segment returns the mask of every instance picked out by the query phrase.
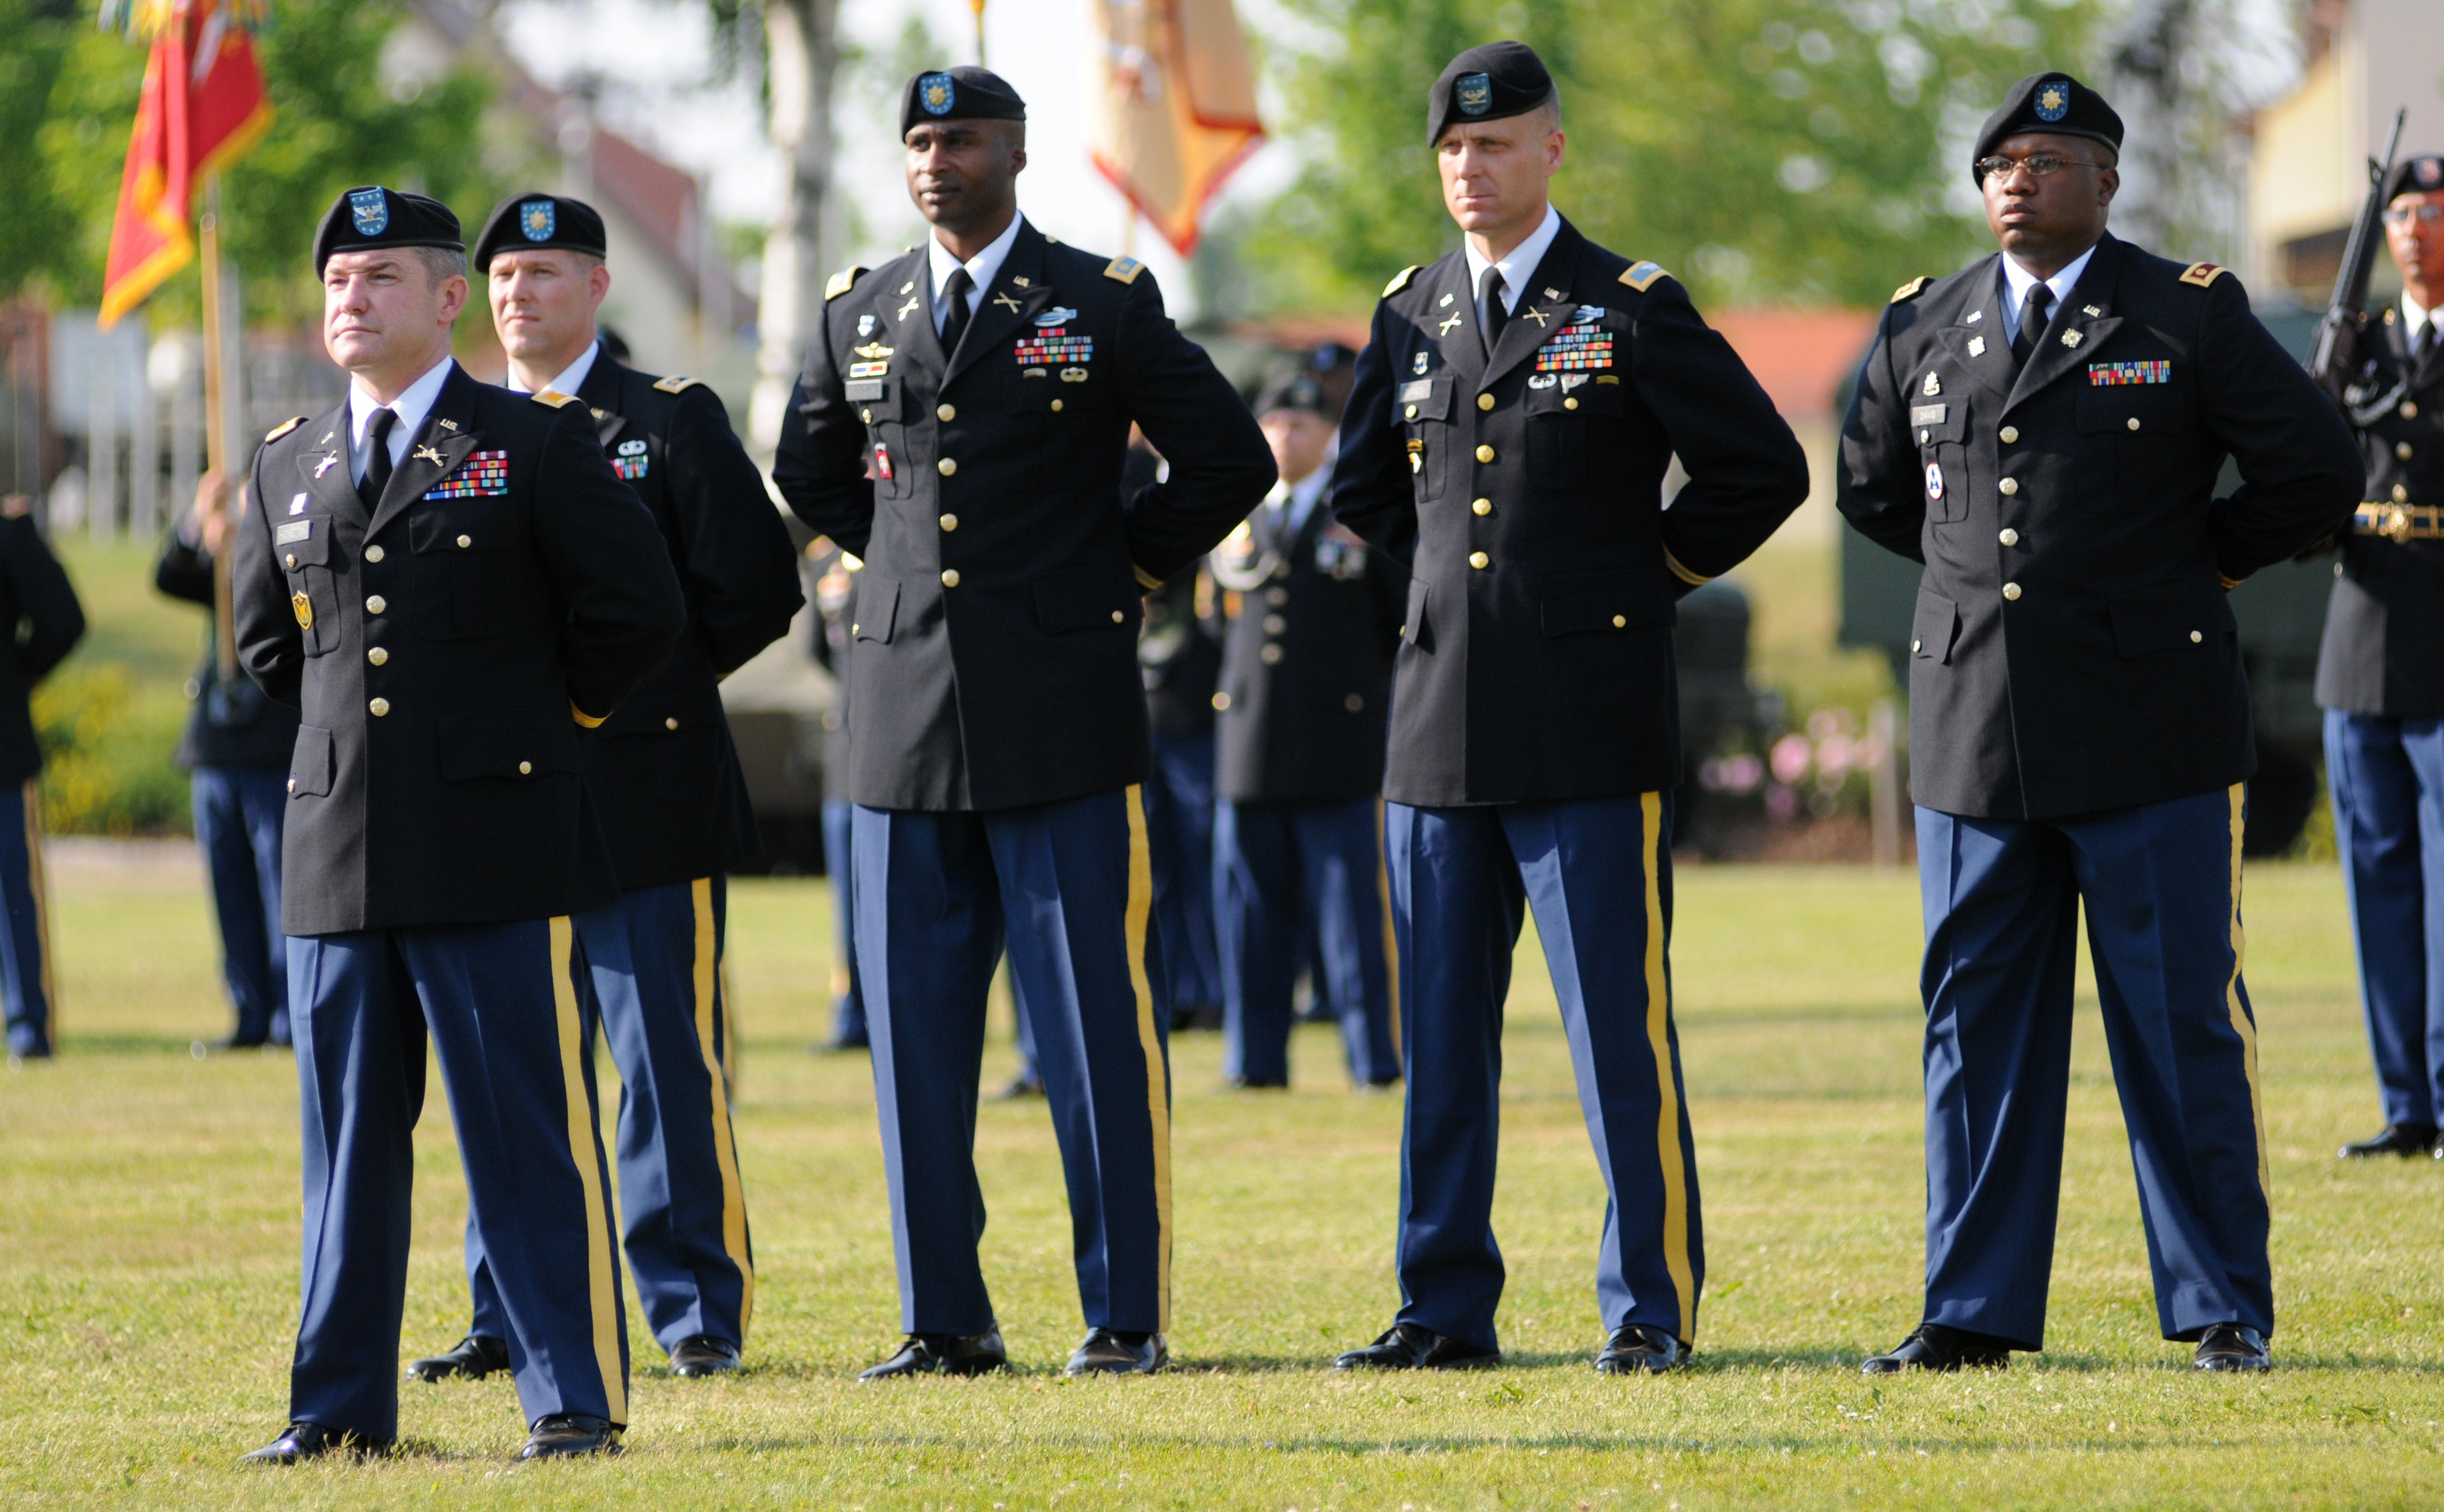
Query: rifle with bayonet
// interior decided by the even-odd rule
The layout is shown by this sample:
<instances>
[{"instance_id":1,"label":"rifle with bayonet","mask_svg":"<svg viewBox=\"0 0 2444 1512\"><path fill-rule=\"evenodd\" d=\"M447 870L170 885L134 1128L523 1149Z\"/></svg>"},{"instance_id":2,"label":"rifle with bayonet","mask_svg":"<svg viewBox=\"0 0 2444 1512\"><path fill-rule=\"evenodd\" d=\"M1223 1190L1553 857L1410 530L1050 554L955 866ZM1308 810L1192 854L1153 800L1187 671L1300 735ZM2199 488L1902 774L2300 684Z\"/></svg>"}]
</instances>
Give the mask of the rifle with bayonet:
<instances>
[{"instance_id":1,"label":"rifle with bayonet","mask_svg":"<svg viewBox=\"0 0 2444 1512\"><path fill-rule=\"evenodd\" d=\"M2389 175L2406 118L2406 106L2397 111L2382 160L2369 159L2370 185L2363 204L2349 235L2327 310L2320 325L2309 370L2316 381L2359 423L2364 424L2394 404L2392 395L2373 401L2362 379L2367 376L2359 344L2376 252L2381 241L2382 185Z\"/></svg>"}]
</instances>

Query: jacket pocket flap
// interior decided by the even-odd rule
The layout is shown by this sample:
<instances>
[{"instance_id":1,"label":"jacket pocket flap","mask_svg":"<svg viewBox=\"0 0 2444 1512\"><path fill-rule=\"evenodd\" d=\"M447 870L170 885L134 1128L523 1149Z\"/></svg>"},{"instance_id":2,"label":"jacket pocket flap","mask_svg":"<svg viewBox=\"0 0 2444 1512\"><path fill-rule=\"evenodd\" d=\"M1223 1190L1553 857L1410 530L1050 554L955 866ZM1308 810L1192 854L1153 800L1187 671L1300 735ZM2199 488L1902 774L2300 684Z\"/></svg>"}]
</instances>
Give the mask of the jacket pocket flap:
<instances>
[{"instance_id":1,"label":"jacket pocket flap","mask_svg":"<svg viewBox=\"0 0 2444 1512\"><path fill-rule=\"evenodd\" d=\"M1453 380L1447 376L1413 379L1398 384L1391 422L1395 426L1424 420L1441 421L1450 418Z\"/></svg>"},{"instance_id":2,"label":"jacket pocket flap","mask_svg":"<svg viewBox=\"0 0 2444 1512\"><path fill-rule=\"evenodd\" d=\"M411 547L418 553L509 549L511 545L508 514L496 504L469 504L440 505L426 500L409 517Z\"/></svg>"},{"instance_id":3,"label":"jacket pocket flap","mask_svg":"<svg viewBox=\"0 0 2444 1512\"><path fill-rule=\"evenodd\" d=\"M1912 633L1911 651L1914 657L1949 663L1959 621L1958 607L1953 601L1931 592L1921 591L1917 600Z\"/></svg>"},{"instance_id":4,"label":"jacket pocket flap","mask_svg":"<svg viewBox=\"0 0 2444 1512\"><path fill-rule=\"evenodd\" d=\"M1619 416L1624 410L1626 390L1619 385L1598 385L1587 373L1531 373L1525 394L1524 411L1530 415L1589 414Z\"/></svg>"},{"instance_id":5,"label":"jacket pocket flap","mask_svg":"<svg viewBox=\"0 0 2444 1512\"><path fill-rule=\"evenodd\" d=\"M2094 385L2078 392L2076 409L2076 429L2083 433L2138 432L2141 433L2171 424L2181 403L2179 392L2165 384Z\"/></svg>"},{"instance_id":6,"label":"jacket pocket flap","mask_svg":"<svg viewBox=\"0 0 2444 1512\"><path fill-rule=\"evenodd\" d=\"M1140 604L1132 575L1124 565L1098 562L1058 570L1036 578L1033 586L1039 626L1048 633L1059 634L1097 627L1112 629L1132 623Z\"/></svg>"},{"instance_id":7,"label":"jacket pocket flap","mask_svg":"<svg viewBox=\"0 0 2444 1512\"><path fill-rule=\"evenodd\" d=\"M1639 575L1624 571L1573 575L1546 581L1539 605L1542 629L1547 637L1595 630L1616 630L1674 624L1676 613L1672 600L1657 590L1660 585L1649 578L1641 594Z\"/></svg>"},{"instance_id":8,"label":"jacket pocket flap","mask_svg":"<svg viewBox=\"0 0 2444 1512\"><path fill-rule=\"evenodd\" d=\"M293 748L288 788L290 796L325 796L331 791L335 763L333 735L330 729L301 725Z\"/></svg>"},{"instance_id":9,"label":"jacket pocket flap","mask_svg":"<svg viewBox=\"0 0 2444 1512\"><path fill-rule=\"evenodd\" d=\"M577 770L579 752L576 725L567 720L533 720L522 714L475 712L445 718L438 726L439 763L444 779L454 781L493 778L518 779Z\"/></svg>"},{"instance_id":10,"label":"jacket pocket flap","mask_svg":"<svg viewBox=\"0 0 2444 1512\"><path fill-rule=\"evenodd\" d=\"M2206 643L2234 633L2237 627L2225 592L2215 583L2200 583L2158 588L2112 599L2109 606L2117 648L2126 658L2170 648Z\"/></svg>"},{"instance_id":11,"label":"jacket pocket flap","mask_svg":"<svg viewBox=\"0 0 2444 1512\"><path fill-rule=\"evenodd\" d=\"M855 639L887 643L892 639L900 590L898 581L878 579L869 571L861 575L855 604L852 635Z\"/></svg>"},{"instance_id":12,"label":"jacket pocket flap","mask_svg":"<svg viewBox=\"0 0 2444 1512\"><path fill-rule=\"evenodd\" d=\"M292 569L307 565L327 565L329 559L329 537L331 519L328 515L311 515L292 520L276 520L272 527L273 554L283 566Z\"/></svg>"}]
</instances>

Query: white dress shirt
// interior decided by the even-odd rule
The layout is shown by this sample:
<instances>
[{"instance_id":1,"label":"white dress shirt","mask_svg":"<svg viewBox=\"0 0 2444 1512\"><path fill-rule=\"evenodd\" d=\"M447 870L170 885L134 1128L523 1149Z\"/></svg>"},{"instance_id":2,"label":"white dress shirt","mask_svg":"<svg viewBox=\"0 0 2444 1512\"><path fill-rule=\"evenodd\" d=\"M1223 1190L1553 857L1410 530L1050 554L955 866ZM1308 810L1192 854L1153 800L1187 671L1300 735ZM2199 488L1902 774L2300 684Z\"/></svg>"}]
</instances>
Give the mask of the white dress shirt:
<instances>
[{"instance_id":1,"label":"white dress shirt","mask_svg":"<svg viewBox=\"0 0 2444 1512\"><path fill-rule=\"evenodd\" d=\"M2421 305L2406 288L2400 297L2400 310L2409 343L2415 350L2424 329L2435 319L2435 312Z\"/></svg>"},{"instance_id":2,"label":"white dress shirt","mask_svg":"<svg viewBox=\"0 0 2444 1512\"><path fill-rule=\"evenodd\" d=\"M963 265L937 236L928 239L929 265L932 276L931 313L937 335L944 329L949 310L946 289L949 278L956 268L965 266L972 285L966 296L969 314L972 318L1014 243L1025 216L1014 213L1009 226L991 243Z\"/></svg>"},{"instance_id":3,"label":"white dress shirt","mask_svg":"<svg viewBox=\"0 0 2444 1512\"><path fill-rule=\"evenodd\" d=\"M589 374L601 350L600 341L587 344L583 354L546 385L550 391L574 396ZM504 386L520 393L528 392L512 372L504 380Z\"/></svg>"},{"instance_id":4,"label":"white dress shirt","mask_svg":"<svg viewBox=\"0 0 2444 1512\"><path fill-rule=\"evenodd\" d=\"M1548 204L1546 215L1535 230L1499 260L1489 265L1476 251L1472 243L1463 242L1472 288L1481 321L1487 316L1483 299L1485 268L1490 265L1500 271L1503 280L1505 314L1514 314L1525 287L1554 241L1563 223L1556 210Z\"/></svg>"},{"instance_id":5,"label":"white dress shirt","mask_svg":"<svg viewBox=\"0 0 2444 1512\"><path fill-rule=\"evenodd\" d=\"M1305 522L1325 491L1332 473L1332 461L1328 458L1308 474L1295 483L1277 482L1266 503L1276 514L1275 545L1284 549L1303 528Z\"/></svg>"},{"instance_id":6,"label":"white dress shirt","mask_svg":"<svg viewBox=\"0 0 2444 1512\"><path fill-rule=\"evenodd\" d=\"M2004 333L2007 341L2017 341L2021 315L2028 291L2040 281L2007 252L2002 260L2006 285L2003 314ZM2067 300L2096 250L2093 246L2052 277L2043 281L2053 295L2053 310L2059 310Z\"/></svg>"},{"instance_id":7,"label":"white dress shirt","mask_svg":"<svg viewBox=\"0 0 2444 1512\"><path fill-rule=\"evenodd\" d=\"M388 449L394 470L404 461L453 366L454 360L448 356L408 386L387 408L398 416L388 436ZM370 428L375 412L385 407L352 382L350 390L350 465L352 478L361 486L369 470L371 458Z\"/></svg>"}]
</instances>

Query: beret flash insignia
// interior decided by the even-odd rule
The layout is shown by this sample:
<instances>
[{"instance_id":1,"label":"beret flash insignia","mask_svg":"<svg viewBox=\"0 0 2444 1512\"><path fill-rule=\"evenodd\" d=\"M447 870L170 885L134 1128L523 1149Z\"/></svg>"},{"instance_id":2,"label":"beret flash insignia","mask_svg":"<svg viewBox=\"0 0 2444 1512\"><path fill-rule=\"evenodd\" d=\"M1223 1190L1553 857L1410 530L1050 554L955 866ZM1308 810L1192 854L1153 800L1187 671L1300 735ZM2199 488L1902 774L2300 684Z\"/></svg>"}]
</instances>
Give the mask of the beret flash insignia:
<instances>
[{"instance_id":1,"label":"beret flash insignia","mask_svg":"<svg viewBox=\"0 0 2444 1512\"><path fill-rule=\"evenodd\" d=\"M518 224L520 230L527 240L539 243L549 240L556 231L556 205L548 199L526 201L520 205Z\"/></svg>"},{"instance_id":2,"label":"beret flash insignia","mask_svg":"<svg viewBox=\"0 0 2444 1512\"><path fill-rule=\"evenodd\" d=\"M1489 72L1480 71L1460 76L1454 83L1454 101L1461 114L1471 118L1483 117L1492 106L1492 95Z\"/></svg>"},{"instance_id":3,"label":"beret flash insignia","mask_svg":"<svg viewBox=\"0 0 2444 1512\"><path fill-rule=\"evenodd\" d=\"M2444 186L2444 158L2429 156L2416 160L2413 167L2414 175L2424 189L2433 190Z\"/></svg>"},{"instance_id":4,"label":"beret flash insignia","mask_svg":"<svg viewBox=\"0 0 2444 1512\"><path fill-rule=\"evenodd\" d=\"M2040 120L2049 123L2061 120L2067 112L2070 101L2068 83L2062 80L2050 80L2039 87L2035 99L2035 113Z\"/></svg>"},{"instance_id":5,"label":"beret flash insignia","mask_svg":"<svg viewBox=\"0 0 2444 1512\"><path fill-rule=\"evenodd\" d=\"M389 225L389 214L385 194L380 187L352 191L348 196L352 223L360 235L374 236L381 234Z\"/></svg>"},{"instance_id":6,"label":"beret flash insignia","mask_svg":"<svg viewBox=\"0 0 2444 1512\"><path fill-rule=\"evenodd\" d=\"M948 72L937 72L922 77L918 83L918 103L927 113L937 118L948 115L954 107L955 101L955 91L953 78Z\"/></svg>"}]
</instances>

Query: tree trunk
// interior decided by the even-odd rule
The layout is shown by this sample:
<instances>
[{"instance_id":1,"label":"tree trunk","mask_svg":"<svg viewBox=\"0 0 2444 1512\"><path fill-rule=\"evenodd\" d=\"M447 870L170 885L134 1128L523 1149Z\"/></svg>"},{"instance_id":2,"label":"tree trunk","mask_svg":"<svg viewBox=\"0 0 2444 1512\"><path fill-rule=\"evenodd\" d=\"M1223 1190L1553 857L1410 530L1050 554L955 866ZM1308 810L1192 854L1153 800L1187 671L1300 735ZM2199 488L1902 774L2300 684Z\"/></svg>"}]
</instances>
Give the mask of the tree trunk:
<instances>
[{"instance_id":1,"label":"tree trunk","mask_svg":"<svg viewBox=\"0 0 2444 1512\"><path fill-rule=\"evenodd\" d=\"M825 273L820 233L823 207L830 187L833 151L832 93L839 57L836 23L838 0L764 0L769 137L782 155L782 169L769 217L763 257L758 317L758 375L750 408L750 445L768 458L777 442L787 400L820 312Z\"/></svg>"}]
</instances>

